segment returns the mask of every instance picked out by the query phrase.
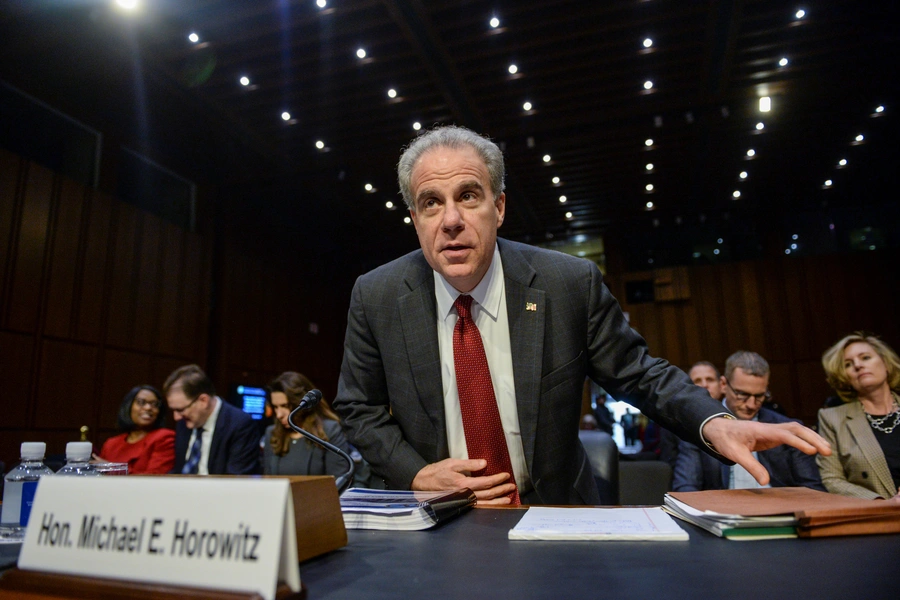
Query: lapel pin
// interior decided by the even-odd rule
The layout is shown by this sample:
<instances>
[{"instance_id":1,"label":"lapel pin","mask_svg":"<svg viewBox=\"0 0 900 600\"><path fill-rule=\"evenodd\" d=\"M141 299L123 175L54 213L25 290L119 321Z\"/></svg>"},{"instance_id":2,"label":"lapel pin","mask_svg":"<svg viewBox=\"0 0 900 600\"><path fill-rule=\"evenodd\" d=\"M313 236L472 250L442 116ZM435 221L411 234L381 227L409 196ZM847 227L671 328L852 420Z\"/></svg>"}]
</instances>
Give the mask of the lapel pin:
<instances>
[{"instance_id":1,"label":"lapel pin","mask_svg":"<svg viewBox=\"0 0 900 600\"><path fill-rule=\"evenodd\" d=\"M536 303L532 302L526 302L525 309L527 311L532 311L536 312L537 311L537 307Z\"/></svg>"}]
</instances>

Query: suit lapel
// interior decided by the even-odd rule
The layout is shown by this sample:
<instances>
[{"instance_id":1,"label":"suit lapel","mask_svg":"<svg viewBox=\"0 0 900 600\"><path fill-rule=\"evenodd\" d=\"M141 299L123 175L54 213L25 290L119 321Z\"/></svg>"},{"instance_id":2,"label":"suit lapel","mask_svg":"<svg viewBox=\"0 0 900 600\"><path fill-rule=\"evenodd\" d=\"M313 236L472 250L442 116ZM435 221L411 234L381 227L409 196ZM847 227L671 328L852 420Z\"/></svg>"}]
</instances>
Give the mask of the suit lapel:
<instances>
[{"instance_id":1,"label":"suit lapel","mask_svg":"<svg viewBox=\"0 0 900 600\"><path fill-rule=\"evenodd\" d=\"M498 240L504 273L506 298L517 409L526 463L530 470L533 463L540 397L546 303L545 292L531 287L537 273L520 253L502 240Z\"/></svg>"},{"instance_id":2,"label":"suit lapel","mask_svg":"<svg viewBox=\"0 0 900 600\"><path fill-rule=\"evenodd\" d=\"M892 494L890 490L894 489L893 480L883 452L866 418L860 402L855 400L848 408L846 423L849 431L872 468L873 474L877 480L880 494L889 498Z\"/></svg>"},{"instance_id":3,"label":"suit lapel","mask_svg":"<svg viewBox=\"0 0 900 600\"><path fill-rule=\"evenodd\" d=\"M444 455L448 455L447 447L440 354L437 332L437 312L432 271L423 258L410 269L404 278L410 292L399 297L400 320L411 370L419 401L435 428L438 436L437 449Z\"/></svg>"},{"instance_id":4,"label":"suit lapel","mask_svg":"<svg viewBox=\"0 0 900 600\"><path fill-rule=\"evenodd\" d=\"M223 462L224 456L221 447L223 443L223 439L227 437L228 425L227 407L221 397L217 397L217 401L222 404L217 417L215 427L211 441L209 455L207 463L207 469L210 474L218 474L224 471L224 463L221 468L218 462Z\"/></svg>"}]
</instances>

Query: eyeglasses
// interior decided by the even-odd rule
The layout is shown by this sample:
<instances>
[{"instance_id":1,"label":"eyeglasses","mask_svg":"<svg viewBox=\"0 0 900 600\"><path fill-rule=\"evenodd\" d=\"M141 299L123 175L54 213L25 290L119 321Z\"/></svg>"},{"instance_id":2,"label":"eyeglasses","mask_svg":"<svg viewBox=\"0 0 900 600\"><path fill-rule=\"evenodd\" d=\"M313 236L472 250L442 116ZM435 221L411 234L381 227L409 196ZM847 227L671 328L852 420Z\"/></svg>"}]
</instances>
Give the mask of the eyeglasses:
<instances>
[{"instance_id":1,"label":"eyeglasses","mask_svg":"<svg viewBox=\"0 0 900 600\"><path fill-rule=\"evenodd\" d=\"M200 397L200 395L192 400L186 405L184 407L178 408L171 408L170 406L171 411L176 414L181 414L197 401Z\"/></svg>"},{"instance_id":2,"label":"eyeglasses","mask_svg":"<svg viewBox=\"0 0 900 600\"><path fill-rule=\"evenodd\" d=\"M147 400L139 398L134 399L134 404L141 408L149 408L159 410L162 404L159 400Z\"/></svg>"},{"instance_id":3,"label":"eyeglasses","mask_svg":"<svg viewBox=\"0 0 900 600\"><path fill-rule=\"evenodd\" d=\"M737 400L744 402L750 399L751 397L761 403L771 398L771 392L767 389L765 392L757 394L753 394L737 390L731 385L726 377L725 381L734 394Z\"/></svg>"}]
</instances>

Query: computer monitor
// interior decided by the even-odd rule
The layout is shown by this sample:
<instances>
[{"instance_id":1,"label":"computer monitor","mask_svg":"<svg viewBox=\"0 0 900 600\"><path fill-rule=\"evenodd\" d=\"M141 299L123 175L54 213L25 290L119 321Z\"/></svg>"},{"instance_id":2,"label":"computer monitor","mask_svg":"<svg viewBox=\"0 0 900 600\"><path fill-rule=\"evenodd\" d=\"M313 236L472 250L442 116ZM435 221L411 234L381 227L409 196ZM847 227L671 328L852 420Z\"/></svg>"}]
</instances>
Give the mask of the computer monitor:
<instances>
[{"instance_id":1,"label":"computer monitor","mask_svg":"<svg viewBox=\"0 0 900 600\"><path fill-rule=\"evenodd\" d=\"M265 388L242 384L230 384L229 390L228 402L241 409L255 420L261 421L272 414L267 409L267 403L268 393Z\"/></svg>"}]
</instances>

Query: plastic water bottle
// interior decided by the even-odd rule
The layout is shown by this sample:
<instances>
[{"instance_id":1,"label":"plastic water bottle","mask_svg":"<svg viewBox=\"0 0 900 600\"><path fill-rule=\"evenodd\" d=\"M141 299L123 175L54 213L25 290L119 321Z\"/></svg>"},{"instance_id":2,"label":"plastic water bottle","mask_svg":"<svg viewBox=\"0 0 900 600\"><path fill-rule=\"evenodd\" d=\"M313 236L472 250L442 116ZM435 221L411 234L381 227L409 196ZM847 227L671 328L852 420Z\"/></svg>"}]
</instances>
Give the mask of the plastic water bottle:
<instances>
[{"instance_id":1,"label":"plastic water bottle","mask_svg":"<svg viewBox=\"0 0 900 600\"><path fill-rule=\"evenodd\" d=\"M46 447L45 442L23 442L20 449L21 463L9 472L5 477L2 508L2 515L0 515L0 523L7 528L26 527L29 518L34 497L40 477L53 474L52 470L43 463Z\"/></svg>"},{"instance_id":2,"label":"plastic water bottle","mask_svg":"<svg viewBox=\"0 0 900 600\"><path fill-rule=\"evenodd\" d=\"M55 474L66 476L100 476L100 473L89 462L91 458L93 447L91 442L68 442L66 448L66 455L67 463Z\"/></svg>"}]
</instances>

